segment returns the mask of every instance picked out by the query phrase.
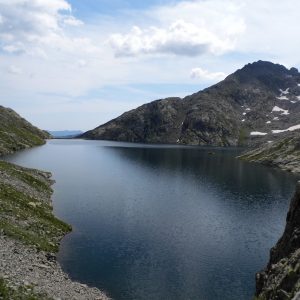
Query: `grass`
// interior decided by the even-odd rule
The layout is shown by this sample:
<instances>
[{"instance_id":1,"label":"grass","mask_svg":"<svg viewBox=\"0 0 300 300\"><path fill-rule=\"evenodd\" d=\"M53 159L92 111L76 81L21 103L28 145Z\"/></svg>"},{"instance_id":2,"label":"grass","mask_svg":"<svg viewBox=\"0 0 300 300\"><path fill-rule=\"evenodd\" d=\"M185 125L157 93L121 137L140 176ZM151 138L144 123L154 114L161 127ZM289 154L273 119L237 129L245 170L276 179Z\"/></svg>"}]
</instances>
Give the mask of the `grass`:
<instances>
[{"instance_id":1,"label":"grass","mask_svg":"<svg viewBox=\"0 0 300 300\"><path fill-rule=\"evenodd\" d=\"M5 234L21 241L29 245L34 245L37 249L49 252L54 252L58 251L59 241L63 236L71 230L71 226L56 218L53 214L50 199L52 192L49 181L42 176L40 172L33 170L21 168L5 162L0 162L0 171L10 177L10 180L15 181L14 185L8 184L0 181L0 228ZM39 194L44 200L39 199Z\"/></svg>"}]
</instances>

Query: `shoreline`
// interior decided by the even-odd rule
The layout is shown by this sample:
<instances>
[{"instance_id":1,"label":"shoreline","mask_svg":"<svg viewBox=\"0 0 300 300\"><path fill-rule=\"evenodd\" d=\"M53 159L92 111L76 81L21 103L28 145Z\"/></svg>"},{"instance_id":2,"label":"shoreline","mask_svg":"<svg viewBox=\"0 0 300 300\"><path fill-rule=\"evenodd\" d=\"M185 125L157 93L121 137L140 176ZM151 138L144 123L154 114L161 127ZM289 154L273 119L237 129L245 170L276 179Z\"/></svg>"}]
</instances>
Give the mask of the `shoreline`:
<instances>
[{"instance_id":1,"label":"shoreline","mask_svg":"<svg viewBox=\"0 0 300 300\"><path fill-rule=\"evenodd\" d=\"M96 288L71 280L68 274L63 271L56 258L60 243L63 237L71 231L71 226L53 216L52 197L52 186L54 182L51 178L51 173L22 167L0 160L0 293L1 299L31 299L76 299L80 300L86 299L105 300L110 299L102 292Z\"/></svg>"}]
</instances>

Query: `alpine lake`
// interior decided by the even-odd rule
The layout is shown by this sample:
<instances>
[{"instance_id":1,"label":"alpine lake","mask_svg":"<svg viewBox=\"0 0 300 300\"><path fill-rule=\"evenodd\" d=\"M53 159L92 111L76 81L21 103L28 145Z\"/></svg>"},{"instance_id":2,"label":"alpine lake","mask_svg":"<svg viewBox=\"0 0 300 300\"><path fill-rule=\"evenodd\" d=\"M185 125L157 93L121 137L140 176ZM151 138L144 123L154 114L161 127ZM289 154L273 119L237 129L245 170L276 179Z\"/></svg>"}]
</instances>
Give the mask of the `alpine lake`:
<instances>
[{"instance_id":1,"label":"alpine lake","mask_svg":"<svg viewBox=\"0 0 300 300\"><path fill-rule=\"evenodd\" d=\"M148 145L101 141L73 140L49 140L46 145L7 156L6 160L23 166L50 171L55 179L53 201L55 215L72 225L74 231L62 240L58 260L71 278L101 289L114 299L147 300L243 300L252 299L255 291L255 273L265 267L269 257L269 251L282 234L289 205L298 177L289 173L252 163L241 161L236 158L243 149L195 147L173 145Z\"/></svg>"}]
</instances>

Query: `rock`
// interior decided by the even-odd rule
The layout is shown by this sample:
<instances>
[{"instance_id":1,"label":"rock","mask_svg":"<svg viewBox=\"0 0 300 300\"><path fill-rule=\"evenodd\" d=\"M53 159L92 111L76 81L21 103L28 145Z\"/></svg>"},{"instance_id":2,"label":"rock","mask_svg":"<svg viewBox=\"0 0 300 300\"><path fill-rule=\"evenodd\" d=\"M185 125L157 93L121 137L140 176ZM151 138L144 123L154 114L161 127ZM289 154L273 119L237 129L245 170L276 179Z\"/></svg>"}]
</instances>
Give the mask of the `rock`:
<instances>
[{"instance_id":1,"label":"rock","mask_svg":"<svg viewBox=\"0 0 300 300\"><path fill-rule=\"evenodd\" d=\"M258 61L243 68L230 75L223 81L204 90L183 98L167 98L151 102L123 114L119 117L79 136L79 138L147 143L161 143L223 146L252 145L269 140L271 135L272 140L276 140L282 134L272 134L272 130L280 130L299 124L300 114L300 102L297 97L300 93L300 88L298 84L300 80L300 73L294 68L289 70L283 66L268 62ZM268 134L257 136L251 136L250 132L260 132ZM273 110L276 105L282 110Z\"/></svg>"},{"instance_id":2,"label":"rock","mask_svg":"<svg viewBox=\"0 0 300 300\"><path fill-rule=\"evenodd\" d=\"M300 133L294 132L296 133L291 133L275 142L271 143L266 143L251 150L249 150L242 154L239 158L245 160L252 162L257 162L266 165L279 168L288 171L296 173L300 173Z\"/></svg>"},{"instance_id":3,"label":"rock","mask_svg":"<svg viewBox=\"0 0 300 300\"><path fill-rule=\"evenodd\" d=\"M298 233L300 229L300 182L298 182L295 194L291 202L290 208L287 217L287 221L284 233L277 243L276 246L271 249L269 262L267 268L256 275L256 299L264 300L265 299L271 300L288 299L299 299L300 295L299 293L300 287L300 238Z\"/></svg>"}]
</instances>

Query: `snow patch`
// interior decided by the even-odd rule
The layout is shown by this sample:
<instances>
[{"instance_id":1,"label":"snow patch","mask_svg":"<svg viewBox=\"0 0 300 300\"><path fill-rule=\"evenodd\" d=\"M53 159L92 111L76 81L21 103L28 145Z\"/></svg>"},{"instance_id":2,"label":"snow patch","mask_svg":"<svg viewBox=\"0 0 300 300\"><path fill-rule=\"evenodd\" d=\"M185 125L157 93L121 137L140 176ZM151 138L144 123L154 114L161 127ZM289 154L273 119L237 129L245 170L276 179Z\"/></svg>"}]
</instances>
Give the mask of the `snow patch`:
<instances>
[{"instance_id":1,"label":"snow patch","mask_svg":"<svg viewBox=\"0 0 300 300\"><path fill-rule=\"evenodd\" d=\"M245 122L245 119L243 119L242 122Z\"/></svg>"},{"instance_id":2,"label":"snow patch","mask_svg":"<svg viewBox=\"0 0 300 300\"><path fill-rule=\"evenodd\" d=\"M278 117L274 117L273 120L278 121L280 119Z\"/></svg>"},{"instance_id":3,"label":"snow patch","mask_svg":"<svg viewBox=\"0 0 300 300\"><path fill-rule=\"evenodd\" d=\"M282 112L281 115L289 115L289 111L287 110L285 110L277 106L274 106L272 110L272 112Z\"/></svg>"},{"instance_id":4,"label":"snow patch","mask_svg":"<svg viewBox=\"0 0 300 300\"><path fill-rule=\"evenodd\" d=\"M272 130L272 133L277 134L275 133L280 133L290 131L294 131L300 129L300 125L296 125L294 126L287 128L289 129L281 130Z\"/></svg>"},{"instance_id":5,"label":"snow patch","mask_svg":"<svg viewBox=\"0 0 300 300\"><path fill-rule=\"evenodd\" d=\"M282 100L289 100L287 96L279 96L281 97L276 97L277 99Z\"/></svg>"},{"instance_id":6,"label":"snow patch","mask_svg":"<svg viewBox=\"0 0 300 300\"><path fill-rule=\"evenodd\" d=\"M250 135L253 136L263 136L267 135L267 133L261 132L251 132Z\"/></svg>"},{"instance_id":7,"label":"snow patch","mask_svg":"<svg viewBox=\"0 0 300 300\"><path fill-rule=\"evenodd\" d=\"M248 113L244 112L243 115L246 115Z\"/></svg>"},{"instance_id":8,"label":"snow patch","mask_svg":"<svg viewBox=\"0 0 300 300\"><path fill-rule=\"evenodd\" d=\"M285 95L289 94L289 90L290 88L285 89L287 90L281 90L283 89L278 90L281 92L281 95Z\"/></svg>"},{"instance_id":9,"label":"snow patch","mask_svg":"<svg viewBox=\"0 0 300 300\"><path fill-rule=\"evenodd\" d=\"M271 124L271 121L267 121L266 124Z\"/></svg>"},{"instance_id":10,"label":"snow patch","mask_svg":"<svg viewBox=\"0 0 300 300\"><path fill-rule=\"evenodd\" d=\"M251 109L250 108L246 108L246 111L250 111Z\"/></svg>"}]
</instances>

